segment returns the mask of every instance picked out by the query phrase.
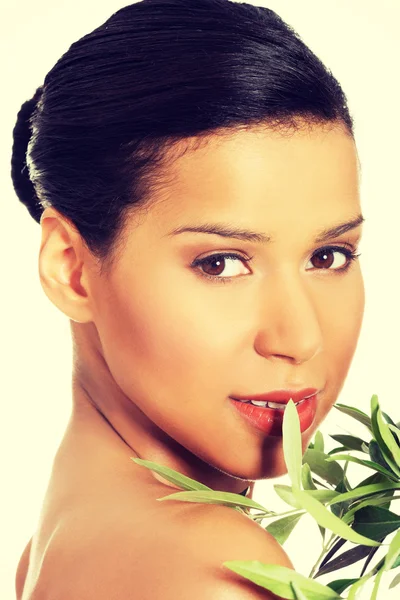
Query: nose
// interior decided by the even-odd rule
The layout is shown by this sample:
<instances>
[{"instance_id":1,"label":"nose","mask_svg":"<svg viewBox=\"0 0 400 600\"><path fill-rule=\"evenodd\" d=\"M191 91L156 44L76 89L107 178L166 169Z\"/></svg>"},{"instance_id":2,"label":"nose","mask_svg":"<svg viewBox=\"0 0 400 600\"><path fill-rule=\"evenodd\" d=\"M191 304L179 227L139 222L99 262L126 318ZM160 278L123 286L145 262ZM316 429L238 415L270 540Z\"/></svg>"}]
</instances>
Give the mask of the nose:
<instances>
[{"instance_id":1,"label":"nose","mask_svg":"<svg viewBox=\"0 0 400 600\"><path fill-rule=\"evenodd\" d=\"M274 357L282 358L295 364L300 364L313 359L323 348L323 338L317 310L318 302L307 287L307 283L297 275L286 276L282 275L267 283L268 289L262 296L260 325L255 342L255 350L261 355L270 359ZM322 306L322 311L326 307Z\"/></svg>"}]
</instances>

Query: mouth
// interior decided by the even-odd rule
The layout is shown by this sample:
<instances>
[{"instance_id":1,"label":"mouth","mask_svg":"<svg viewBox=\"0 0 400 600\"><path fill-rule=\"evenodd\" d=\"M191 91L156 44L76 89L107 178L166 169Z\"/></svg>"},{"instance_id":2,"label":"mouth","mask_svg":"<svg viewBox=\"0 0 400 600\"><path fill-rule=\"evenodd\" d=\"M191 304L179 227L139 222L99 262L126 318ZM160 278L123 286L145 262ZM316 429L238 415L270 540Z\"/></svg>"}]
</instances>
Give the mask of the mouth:
<instances>
[{"instance_id":1,"label":"mouth","mask_svg":"<svg viewBox=\"0 0 400 600\"><path fill-rule=\"evenodd\" d=\"M260 401L251 399L249 400L243 400L232 397L231 398L236 401L245 404L250 404L254 406L279 410L284 411L287 403L270 401ZM295 406L298 406L305 402L309 398L315 394L310 394L312 395L307 396L300 401L294 402Z\"/></svg>"},{"instance_id":2,"label":"mouth","mask_svg":"<svg viewBox=\"0 0 400 600\"><path fill-rule=\"evenodd\" d=\"M294 402L299 418L300 429L302 433L308 429L314 421L317 409L317 399L321 390L313 388L309 388L300 392L283 391L279 393L274 392L270 394L265 394L263 400L252 398L230 397L231 403L235 408L235 413L250 425L270 436L282 437L282 428L284 412L286 406L291 398ZM267 399L266 396L272 396L274 394L274 399Z\"/></svg>"},{"instance_id":3,"label":"mouth","mask_svg":"<svg viewBox=\"0 0 400 600\"><path fill-rule=\"evenodd\" d=\"M304 401L321 391L317 388L309 387L301 390L292 390L288 389L284 390L277 390L261 394L249 394L247 397L239 395L231 396L231 398L240 402L253 404L253 406L274 408L283 410L285 405L292 399L295 404L298 405Z\"/></svg>"}]
</instances>

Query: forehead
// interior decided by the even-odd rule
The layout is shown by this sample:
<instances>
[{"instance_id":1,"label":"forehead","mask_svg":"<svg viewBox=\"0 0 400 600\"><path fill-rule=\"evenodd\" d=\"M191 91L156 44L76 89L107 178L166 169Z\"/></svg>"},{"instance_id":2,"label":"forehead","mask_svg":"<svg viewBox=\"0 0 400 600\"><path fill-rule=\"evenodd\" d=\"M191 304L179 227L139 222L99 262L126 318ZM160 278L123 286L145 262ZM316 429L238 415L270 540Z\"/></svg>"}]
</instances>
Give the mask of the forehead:
<instances>
[{"instance_id":1,"label":"forehead","mask_svg":"<svg viewBox=\"0 0 400 600\"><path fill-rule=\"evenodd\" d=\"M269 232L274 228L284 227L287 231L303 222L312 227L328 226L342 218L352 217L357 212L359 201L359 164L354 140L342 126L329 124L308 126L284 132L261 127L231 132L227 135L210 136L202 143L182 154L167 167L168 173L167 183L162 191L163 200L150 211L151 219L163 231L168 225L175 226L182 225L182 221L196 223L212 218L260 227Z\"/></svg>"}]
</instances>

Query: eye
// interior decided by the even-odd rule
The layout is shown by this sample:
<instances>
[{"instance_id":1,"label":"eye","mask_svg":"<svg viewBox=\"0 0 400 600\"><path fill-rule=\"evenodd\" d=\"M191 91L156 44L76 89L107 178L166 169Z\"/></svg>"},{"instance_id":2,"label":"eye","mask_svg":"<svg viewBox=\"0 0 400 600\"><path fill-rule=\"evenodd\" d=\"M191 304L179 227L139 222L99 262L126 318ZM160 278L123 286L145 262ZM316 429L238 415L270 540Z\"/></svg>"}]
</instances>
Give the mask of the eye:
<instances>
[{"instance_id":1,"label":"eye","mask_svg":"<svg viewBox=\"0 0 400 600\"><path fill-rule=\"evenodd\" d=\"M200 274L212 280L218 280L224 283L231 279L247 273L242 270L242 273L237 273L238 271L236 263L241 262L242 264L250 262L253 257L247 258L235 253L217 253L201 259L197 259L192 263L191 267L199 270ZM221 276L225 271L225 274L222 278ZM206 267L207 272L203 271Z\"/></svg>"},{"instance_id":2,"label":"eye","mask_svg":"<svg viewBox=\"0 0 400 600\"><path fill-rule=\"evenodd\" d=\"M350 267L351 263L357 259L360 255L351 250L350 249L338 246L323 247L313 254L308 264L312 263L312 268L319 270L345 271Z\"/></svg>"}]
</instances>

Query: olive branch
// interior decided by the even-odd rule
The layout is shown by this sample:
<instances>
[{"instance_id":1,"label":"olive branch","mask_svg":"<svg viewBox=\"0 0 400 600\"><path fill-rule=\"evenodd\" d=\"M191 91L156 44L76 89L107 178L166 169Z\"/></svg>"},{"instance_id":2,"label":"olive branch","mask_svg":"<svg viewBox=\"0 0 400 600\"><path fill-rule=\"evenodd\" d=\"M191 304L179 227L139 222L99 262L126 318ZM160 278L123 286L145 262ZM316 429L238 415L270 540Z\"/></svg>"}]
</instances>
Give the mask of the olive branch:
<instances>
[{"instance_id":1,"label":"olive branch","mask_svg":"<svg viewBox=\"0 0 400 600\"><path fill-rule=\"evenodd\" d=\"M302 457L301 434L298 414L292 399L285 408L283 422L283 451L288 474L291 485L273 485L277 494L292 509L283 513L272 511L251 499L235 493L216 491L176 471L153 462L131 457L133 461L159 474L183 490L158 499L162 501L178 501L224 505L243 513L264 527L281 545L285 542L303 515L308 514L317 522L322 538L322 549L308 577L286 567L254 561L228 561L222 564L234 572L281 597L290 600L355 600L367 581L372 579L374 584L370 600L377 600L382 574L400 566L400 516L390 510L391 503L400 498L395 492L400 489L400 423L395 423L380 407L377 396L371 397L371 417L354 407L336 403L335 408L364 425L368 434L368 441L352 435L330 435L340 445L325 454L323 434L318 431ZM360 575L350 578L333 580L326 586L315 579L364 560ZM349 462L356 463L374 472L352 488L346 474ZM386 554L367 572L368 567L378 549L387 547ZM391 581L390 588L400 584L400 572ZM349 542L353 546L345 551L341 548ZM389 543L384 540L394 533Z\"/></svg>"}]
</instances>

